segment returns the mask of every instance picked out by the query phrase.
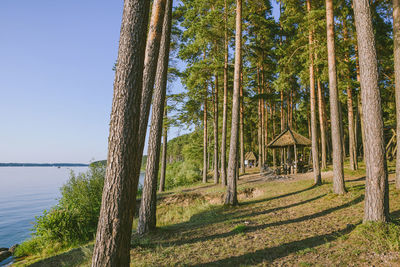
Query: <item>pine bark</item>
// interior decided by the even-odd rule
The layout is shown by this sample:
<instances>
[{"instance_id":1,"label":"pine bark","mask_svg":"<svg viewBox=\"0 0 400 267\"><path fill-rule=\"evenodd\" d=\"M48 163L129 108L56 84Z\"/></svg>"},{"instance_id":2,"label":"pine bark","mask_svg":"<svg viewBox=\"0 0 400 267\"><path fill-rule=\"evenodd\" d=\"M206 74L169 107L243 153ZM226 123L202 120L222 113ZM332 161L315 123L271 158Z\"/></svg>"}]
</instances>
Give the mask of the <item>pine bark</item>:
<instances>
[{"instance_id":1,"label":"pine bark","mask_svg":"<svg viewBox=\"0 0 400 267\"><path fill-rule=\"evenodd\" d=\"M139 217L137 230L138 234L144 234L155 229L156 227L156 204L157 200L156 196L160 154L162 132L164 115L167 81L169 55L171 24L172 0L167 0L166 6L167 8L163 20L163 29L158 60L153 100L151 124L149 138L145 177L141 202L139 213Z\"/></svg>"},{"instance_id":2,"label":"pine bark","mask_svg":"<svg viewBox=\"0 0 400 267\"><path fill-rule=\"evenodd\" d=\"M245 174L244 155L245 157L244 150L244 111L243 100L244 102L243 93L243 72L241 72L241 76L240 93L240 169L242 174Z\"/></svg>"},{"instance_id":3,"label":"pine bark","mask_svg":"<svg viewBox=\"0 0 400 267\"><path fill-rule=\"evenodd\" d=\"M266 164L268 161L268 147L267 149L268 141L268 102L264 100L265 104L265 113L264 130L265 135L264 138L264 151L265 149L264 156L264 160Z\"/></svg>"},{"instance_id":4,"label":"pine bark","mask_svg":"<svg viewBox=\"0 0 400 267\"><path fill-rule=\"evenodd\" d=\"M281 103L280 110L281 128L281 132L283 132L284 131L286 127L285 123L284 108L284 96L283 91L280 91L280 97ZM280 150L280 160L281 165L283 165L285 161L284 158L285 150L286 149L282 148Z\"/></svg>"},{"instance_id":5,"label":"pine bark","mask_svg":"<svg viewBox=\"0 0 400 267\"><path fill-rule=\"evenodd\" d=\"M272 113L271 111L272 130L273 131L272 135L274 139L276 134L276 130L275 113L275 101L273 104L271 100ZM272 153L273 157L273 166L275 167L277 166L276 161L276 149L273 149Z\"/></svg>"},{"instance_id":6,"label":"pine bark","mask_svg":"<svg viewBox=\"0 0 400 267\"><path fill-rule=\"evenodd\" d=\"M335 50L334 24L333 1L331 0L326 0L326 9L327 31L328 62L329 83L330 101L331 121L332 143L333 165L333 191L337 194L342 194L346 193L346 190L344 182L343 161L343 150L341 134L340 114L337 84Z\"/></svg>"},{"instance_id":7,"label":"pine bark","mask_svg":"<svg viewBox=\"0 0 400 267\"><path fill-rule=\"evenodd\" d=\"M261 172L266 160L265 147L265 133L264 135L265 129L265 101L263 97L261 99L261 143L262 155L262 159L260 171ZM261 67L261 93L263 96L265 91L264 80L264 70L262 64Z\"/></svg>"},{"instance_id":8,"label":"pine bark","mask_svg":"<svg viewBox=\"0 0 400 267\"><path fill-rule=\"evenodd\" d=\"M224 36L224 81L223 110L223 114L222 118L223 122L222 124L221 145L221 179L222 185L227 186L226 161L226 150L227 128L227 112L228 90L228 45L229 41L228 41L227 18L228 14L227 13L227 0L224 0L224 19L225 23Z\"/></svg>"},{"instance_id":9,"label":"pine bark","mask_svg":"<svg viewBox=\"0 0 400 267\"><path fill-rule=\"evenodd\" d=\"M214 154L213 158L214 162L213 164L214 174L214 183L217 184L219 183L218 159L218 97L219 89L218 78L218 74L216 71L215 76L214 99L214 113L213 111L214 117Z\"/></svg>"},{"instance_id":10,"label":"pine bark","mask_svg":"<svg viewBox=\"0 0 400 267\"><path fill-rule=\"evenodd\" d=\"M240 78L242 58L241 56L242 32L242 0L236 0L236 23L235 46L234 82L233 98L232 109L232 115L231 134L229 155L228 170L228 183L225 204L232 205L238 205L237 194L237 185L236 176L238 160L238 137L239 127L240 91Z\"/></svg>"},{"instance_id":11,"label":"pine bark","mask_svg":"<svg viewBox=\"0 0 400 267\"><path fill-rule=\"evenodd\" d=\"M164 113L164 121L163 138L162 157L161 165L160 182L159 189L159 193L164 192L165 188L166 173L167 155L167 141L168 125L165 123L167 119L167 109L165 106Z\"/></svg>"},{"instance_id":12,"label":"pine bark","mask_svg":"<svg viewBox=\"0 0 400 267\"><path fill-rule=\"evenodd\" d=\"M259 160L258 165L260 172L262 171L263 158L262 135L263 134L262 127L262 113L261 98L259 98L258 101L258 155ZM258 93L259 97L261 93L261 82L260 69L261 68L257 67L258 88Z\"/></svg>"},{"instance_id":13,"label":"pine bark","mask_svg":"<svg viewBox=\"0 0 400 267\"><path fill-rule=\"evenodd\" d=\"M400 189L400 147L399 142L400 144L400 0L393 0L393 29L394 51L394 57L395 79L395 84L396 106L397 130L396 129L397 135L397 149L396 170L396 178L395 180L397 189Z\"/></svg>"},{"instance_id":14,"label":"pine bark","mask_svg":"<svg viewBox=\"0 0 400 267\"><path fill-rule=\"evenodd\" d=\"M364 123L366 172L365 206L364 209L364 222L373 221L379 221L384 222L388 220L389 210L388 181L383 132L383 122L381 104L381 98L378 83L378 68L375 41L371 15L370 5L368 0L354 0L354 12L358 41L359 56L361 93L363 110L368 110L363 117Z\"/></svg>"},{"instance_id":15,"label":"pine bark","mask_svg":"<svg viewBox=\"0 0 400 267\"><path fill-rule=\"evenodd\" d=\"M310 105L311 119L310 121L311 125L311 129L312 151L313 163L314 181L316 185L322 185L319 158L317 130L316 104L315 88L314 69L314 63L313 40L313 31L310 23L309 36L309 57L310 63L309 67L310 83ZM307 10L309 14L311 11L311 0L307 0Z\"/></svg>"},{"instance_id":16,"label":"pine bark","mask_svg":"<svg viewBox=\"0 0 400 267\"><path fill-rule=\"evenodd\" d=\"M344 60L347 65L347 74L346 72L347 84L346 88L347 96L348 118L349 145L349 156L350 170L354 170L358 169L357 158L356 137L355 132L354 119L353 96L353 91L350 82L350 67L348 66L349 62L349 55L348 51L345 51ZM343 38L345 42L348 40L348 32L347 27L346 18L343 18Z\"/></svg>"},{"instance_id":17,"label":"pine bark","mask_svg":"<svg viewBox=\"0 0 400 267\"><path fill-rule=\"evenodd\" d=\"M365 159L365 145L364 126L363 113L361 97L361 88L357 96L358 103L358 108L360 119L361 132L362 140L363 155L363 159L364 163L366 162ZM357 82L360 83L360 71L358 53L358 46L356 43L355 47L356 59L356 72Z\"/></svg>"},{"instance_id":18,"label":"pine bark","mask_svg":"<svg viewBox=\"0 0 400 267\"><path fill-rule=\"evenodd\" d=\"M208 131L207 126L208 128L207 121L207 87L205 87L205 92L203 108L203 176L202 183L207 183L208 162L208 155L207 151L208 143Z\"/></svg>"},{"instance_id":19,"label":"pine bark","mask_svg":"<svg viewBox=\"0 0 400 267\"><path fill-rule=\"evenodd\" d=\"M146 44L145 38L147 30L149 7L149 1L131 0L125 0L124 4L117 63L114 85L114 91L110 124L107 164L100 214L92 260L92 266L129 266L130 260L130 241L132 224L134 212L134 203L136 196L139 176L134 176L137 171L133 162L139 161L141 157L136 152L138 145L137 137L139 125L143 70L144 64L144 55Z\"/></svg>"},{"instance_id":20,"label":"pine bark","mask_svg":"<svg viewBox=\"0 0 400 267\"><path fill-rule=\"evenodd\" d=\"M150 23L148 30L146 48L144 65L143 76L143 81L140 108L140 115L139 130L136 138L138 138L138 149L136 150L138 160L132 163L136 171L133 176L138 177L137 181L139 181L141 163L145 142L151 104L153 95L154 85L157 68L157 64L159 55L162 32L164 14L165 12L166 0L155 0L152 7ZM137 189L137 183L133 186Z\"/></svg>"},{"instance_id":21,"label":"pine bark","mask_svg":"<svg viewBox=\"0 0 400 267\"><path fill-rule=\"evenodd\" d=\"M321 147L321 168L326 170L327 166L327 139L326 134L325 105L324 95L322 91L322 88L321 83L319 79L317 79L318 100L319 118L320 125Z\"/></svg>"}]
</instances>

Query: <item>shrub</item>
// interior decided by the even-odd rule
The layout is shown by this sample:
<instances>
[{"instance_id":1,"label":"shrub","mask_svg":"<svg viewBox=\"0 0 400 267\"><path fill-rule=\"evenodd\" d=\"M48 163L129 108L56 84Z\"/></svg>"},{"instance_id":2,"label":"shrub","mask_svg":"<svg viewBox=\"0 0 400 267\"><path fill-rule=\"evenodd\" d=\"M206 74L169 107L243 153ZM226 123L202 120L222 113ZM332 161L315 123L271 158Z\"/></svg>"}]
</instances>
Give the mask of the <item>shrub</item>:
<instances>
[{"instance_id":1,"label":"shrub","mask_svg":"<svg viewBox=\"0 0 400 267\"><path fill-rule=\"evenodd\" d=\"M15 255L19 256L36 254L47 248L54 247L67 247L87 242L93 239L95 235L100 211L105 172L105 166L97 165L92 165L86 173L81 173L77 175L72 172L69 180L61 189L61 197L58 204L49 211L44 211L43 215L36 217L34 224L32 238L22 243L17 249Z\"/></svg>"},{"instance_id":2,"label":"shrub","mask_svg":"<svg viewBox=\"0 0 400 267\"><path fill-rule=\"evenodd\" d=\"M167 165L166 176L166 189L170 189L174 187L182 186L192 184L200 180L201 178L201 171L199 167L194 162L188 161L176 162Z\"/></svg>"}]
</instances>

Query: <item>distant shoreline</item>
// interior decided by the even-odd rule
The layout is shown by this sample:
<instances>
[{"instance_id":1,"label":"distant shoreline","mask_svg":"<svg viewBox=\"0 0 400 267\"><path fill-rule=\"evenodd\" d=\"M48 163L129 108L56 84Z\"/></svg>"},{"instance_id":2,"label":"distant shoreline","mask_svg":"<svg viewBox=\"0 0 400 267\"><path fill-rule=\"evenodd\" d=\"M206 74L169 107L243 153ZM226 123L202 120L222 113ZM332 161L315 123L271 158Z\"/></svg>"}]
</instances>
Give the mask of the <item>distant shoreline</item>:
<instances>
[{"instance_id":1,"label":"distant shoreline","mask_svg":"<svg viewBox=\"0 0 400 267\"><path fill-rule=\"evenodd\" d=\"M89 165L90 164L72 163L0 163L0 167L88 167Z\"/></svg>"}]
</instances>

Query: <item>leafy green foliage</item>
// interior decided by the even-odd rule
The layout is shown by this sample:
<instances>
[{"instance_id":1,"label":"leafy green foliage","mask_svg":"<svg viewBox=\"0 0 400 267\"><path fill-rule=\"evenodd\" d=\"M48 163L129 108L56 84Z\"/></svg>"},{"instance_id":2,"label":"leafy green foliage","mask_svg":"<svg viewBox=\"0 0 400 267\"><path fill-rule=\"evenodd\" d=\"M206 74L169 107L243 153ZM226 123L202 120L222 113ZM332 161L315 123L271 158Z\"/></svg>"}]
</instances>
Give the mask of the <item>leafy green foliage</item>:
<instances>
[{"instance_id":1,"label":"leafy green foliage","mask_svg":"<svg viewBox=\"0 0 400 267\"><path fill-rule=\"evenodd\" d=\"M61 189L62 195L57 205L48 211L44 211L43 215L36 217L34 224L32 238L24 242L17 248L16 255L19 256L36 254L47 248L56 246L61 248L84 243L93 239L96 232L98 219L100 211L103 185L104 186L105 166L100 164L91 165L87 172L78 174L71 172L71 178Z\"/></svg>"}]
</instances>

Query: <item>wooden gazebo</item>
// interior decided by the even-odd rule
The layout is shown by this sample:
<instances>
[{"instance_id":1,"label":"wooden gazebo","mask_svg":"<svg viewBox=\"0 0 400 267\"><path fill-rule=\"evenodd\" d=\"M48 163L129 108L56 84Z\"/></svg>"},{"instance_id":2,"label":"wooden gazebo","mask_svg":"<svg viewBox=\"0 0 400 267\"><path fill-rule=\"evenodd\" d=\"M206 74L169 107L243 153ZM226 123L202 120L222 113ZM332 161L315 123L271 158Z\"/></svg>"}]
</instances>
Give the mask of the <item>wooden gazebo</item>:
<instances>
[{"instance_id":1,"label":"wooden gazebo","mask_svg":"<svg viewBox=\"0 0 400 267\"><path fill-rule=\"evenodd\" d=\"M294 171L297 172L298 159L297 158L297 150L299 147L302 148L311 146L311 140L301 135L294 131L289 128L288 128L280 134L273 140L268 144L268 148L274 149L281 148L286 148L290 149L290 147L294 147Z\"/></svg>"},{"instance_id":2,"label":"wooden gazebo","mask_svg":"<svg viewBox=\"0 0 400 267\"><path fill-rule=\"evenodd\" d=\"M245 164L246 166L250 166L255 167L257 162L257 158L254 152L247 152L245 155L244 160L245 158Z\"/></svg>"}]
</instances>

